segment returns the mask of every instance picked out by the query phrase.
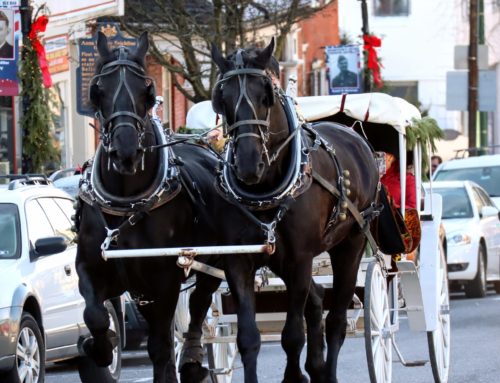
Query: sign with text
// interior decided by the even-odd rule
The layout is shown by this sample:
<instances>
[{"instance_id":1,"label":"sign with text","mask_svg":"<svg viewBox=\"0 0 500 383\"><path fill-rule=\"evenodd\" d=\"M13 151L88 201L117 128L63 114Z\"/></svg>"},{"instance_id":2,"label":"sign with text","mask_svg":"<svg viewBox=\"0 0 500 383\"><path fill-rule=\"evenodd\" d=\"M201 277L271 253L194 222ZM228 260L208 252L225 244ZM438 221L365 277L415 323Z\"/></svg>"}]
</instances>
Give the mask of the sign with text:
<instances>
[{"instance_id":1,"label":"sign with text","mask_svg":"<svg viewBox=\"0 0 500 383\"><path fill-rule=\"evenodd\" d=\"M54 74L70 70L69 69L69 64L68 35L62 35L45 39L44 44L45 45L46 57L49 69L50 74Z\"/></svg>"},{"instance_id":2,"label":"sign with text","mask_svg":"<svg viewBox=\"0 0 500 383\"><path fill-rule=\"evenodd\" d=\"M359 45L348 45L346 46L329 46L325 47L325 53L327 58L327 62L329 78L329 94L358 93L361 91L360 76L359 77L360 59Z\"/></svg>"},{"instance_id":3,"label":"sign with text","mask_svg":"<svg viewBox=\"0 0 500 383\"><path fill-rule=\"evenodd\" d=\"M19 88L17 74L18 69L17 64L19 60L20 19L19 9L16 5L17 1L4 1L0 3L0 96L15 96L19 94ZM10 7L3 6L8 4Z\"/></svg>"},{"instance_id":4,"label":"sign with text","mask_svg":"<svg viewBox=\"0 0 500 383\"><path fill-rule=\"evenodd\" d=\"M88 96L90 81L95 74L95 65L99 57L96 46L97 40L97 36L91 38L79 40L79 66L77 69L77 110L79 114L85 115L93 117L94 113L89 103ZM97 30L102 32L107 36L108 40L109 48L112 49L122 46L132 49L136 49L137 41L135 38L128 38L121 35L118 24L110 23L99 24Z\"/></svg>"}]
</instances>

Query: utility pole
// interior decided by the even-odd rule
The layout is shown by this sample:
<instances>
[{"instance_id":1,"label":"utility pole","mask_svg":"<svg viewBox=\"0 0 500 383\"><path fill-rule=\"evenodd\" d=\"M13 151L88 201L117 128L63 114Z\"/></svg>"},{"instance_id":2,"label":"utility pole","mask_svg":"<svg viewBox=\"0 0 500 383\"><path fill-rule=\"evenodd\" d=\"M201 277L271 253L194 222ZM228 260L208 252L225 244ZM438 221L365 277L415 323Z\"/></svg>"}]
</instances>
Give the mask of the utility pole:
<instances>
[{"instance_id":1,"label":"utility pole","mask_svg":"<svg viewBox=\"0 0 500 383\"><path fill-rule=\"evenodd\" d=\"M479 147L486 147L488 144L488 113L480 110L479 115ZM479 7L478 22L478 45L485 45L485 35L484 12L484 0L478 0L479 2L478 9ZM484 154L483 152L479 154Z\"/></svg>"},{"instance_id":2,"label":"utility pole","mask_svg":"<svg viewBox=\"0 0 500 383\"><path fill-rule=\"evenodd\" d=\"M362 23L362 32L363 36L369 35L368 11L367 6L366 0L358 0L361 1ZM363 65L364 70L363 71L363 75L364 87L363 91L366 93L371 92L371 88L370 73L366 63L368 59L368 52L364 50L364 61L365 65Z\"/></svg>"},{"instance_id":3,"label":"utility pole","mask_svg":"<svg viewBox=\"0 0 500 383\"><path fill-rule=\"evenodd\" d=\"M478 0L470 0L469 17L469 41L468 64L469 71L468 82L468 125L469 147L473 148L477 147L477 137L476 124L478 104L477 100L478 96L478 27ZM474 150L471 154L476 154Z\"/></svg>"}]
</instances>

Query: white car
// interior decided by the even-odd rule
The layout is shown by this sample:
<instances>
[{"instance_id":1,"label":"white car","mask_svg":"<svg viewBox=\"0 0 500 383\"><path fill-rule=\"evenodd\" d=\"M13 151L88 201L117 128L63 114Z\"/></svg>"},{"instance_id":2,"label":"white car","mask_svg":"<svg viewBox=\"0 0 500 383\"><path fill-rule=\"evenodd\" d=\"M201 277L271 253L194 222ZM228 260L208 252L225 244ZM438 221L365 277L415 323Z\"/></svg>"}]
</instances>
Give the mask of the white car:
<instances>
[{"instance_id":1,"label":"white car","mask_svg":"<svg viewBox=\"0 0 500 383\"><path fill-rule=\"evenodd\" d=\"M65 192L53 186L46 178L23 176L0 187L0 383L44 382L46 361L60 361L75 358L79 360L78 366L82 382L118 382L121 365L121 344L115 348L113 363L109 368L98 368L94 362L79 353L79 342L90 333L84 324L83 315L85 303L78 290L78 278L75 268L76 246L73 242L74 234L71 230L71 217L74 213L72 198ZM119 335L123 327L121 302L106 302L111 320L111 329ZM0 181L5 180L14 176L1 176Z\"/></svg>"},{"instance_id":2,"label":"white car","mask_svg":"<svg viewBox=\"0 0 500 383\"><path fill-rule=\"evenodd\" d=\"M482 297L486 295L487 282L494 282L496 291L500 293L500 219L499 210L483 188L471 181L433 181L431 191L440 194L443 198L443 223L446 231L448 272L450 282L457 284L464 284L465 292L468 297ZM425 188L429 191L429 184L424 184Z\"/></svg>"},{"instance_id":3,"label":"white car","mask_svg":"<svg viewBox=\"0 0 500 383\"><path fill-rule=\"evenodd\" d=\"M436 170L433 176L433 180L438 181L463 180L469 180L474 182L481 186L489 195L500 210L500 154L496 155L485 155L451 160L443 162Z\"/></svg>"}]
</instances>

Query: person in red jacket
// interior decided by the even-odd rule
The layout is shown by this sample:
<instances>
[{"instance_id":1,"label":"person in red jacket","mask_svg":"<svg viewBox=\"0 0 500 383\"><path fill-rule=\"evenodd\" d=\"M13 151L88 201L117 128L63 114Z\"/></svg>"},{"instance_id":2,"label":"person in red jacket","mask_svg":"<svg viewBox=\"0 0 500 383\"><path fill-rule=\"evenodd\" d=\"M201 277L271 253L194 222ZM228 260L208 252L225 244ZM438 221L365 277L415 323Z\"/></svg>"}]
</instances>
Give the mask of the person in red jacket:
<instances>
[{"instance_id":1,"label":"person in red jacket","mask_svg":"<svg viewBox=\"0 0 500 383\"><path fill-rule=\"evenodd\" d=\"M397 159L392 153L385 153L386 170L385 174L381 178L381 182L386 188L390 196L394 201L395 206L400 209L401 205L401 196L400 173L399 161ZM406 174L406 188L405 209L416 208L416 193L415 178L413 174L407 171Z\"/></svg>"}]
</instances>

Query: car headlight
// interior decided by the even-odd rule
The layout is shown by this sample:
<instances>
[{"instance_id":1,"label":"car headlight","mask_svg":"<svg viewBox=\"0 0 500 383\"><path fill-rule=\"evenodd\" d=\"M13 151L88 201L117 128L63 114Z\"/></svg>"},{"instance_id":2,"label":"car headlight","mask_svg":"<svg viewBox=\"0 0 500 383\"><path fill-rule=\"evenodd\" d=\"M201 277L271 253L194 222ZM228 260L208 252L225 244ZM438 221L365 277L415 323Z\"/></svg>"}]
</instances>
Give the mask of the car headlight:
<instances>
[{"instance_id":1,"label":"car headlight","mask_svg":"<svg viewBox=\"0 0 500 383\"><path fill-rule=\"evenodd\" d=\"M465 233L456 233L451 235L450 234L447 238L448 244L462 245L466 245L471 243L471 236Z\"/></svg>"}]
</instances>

